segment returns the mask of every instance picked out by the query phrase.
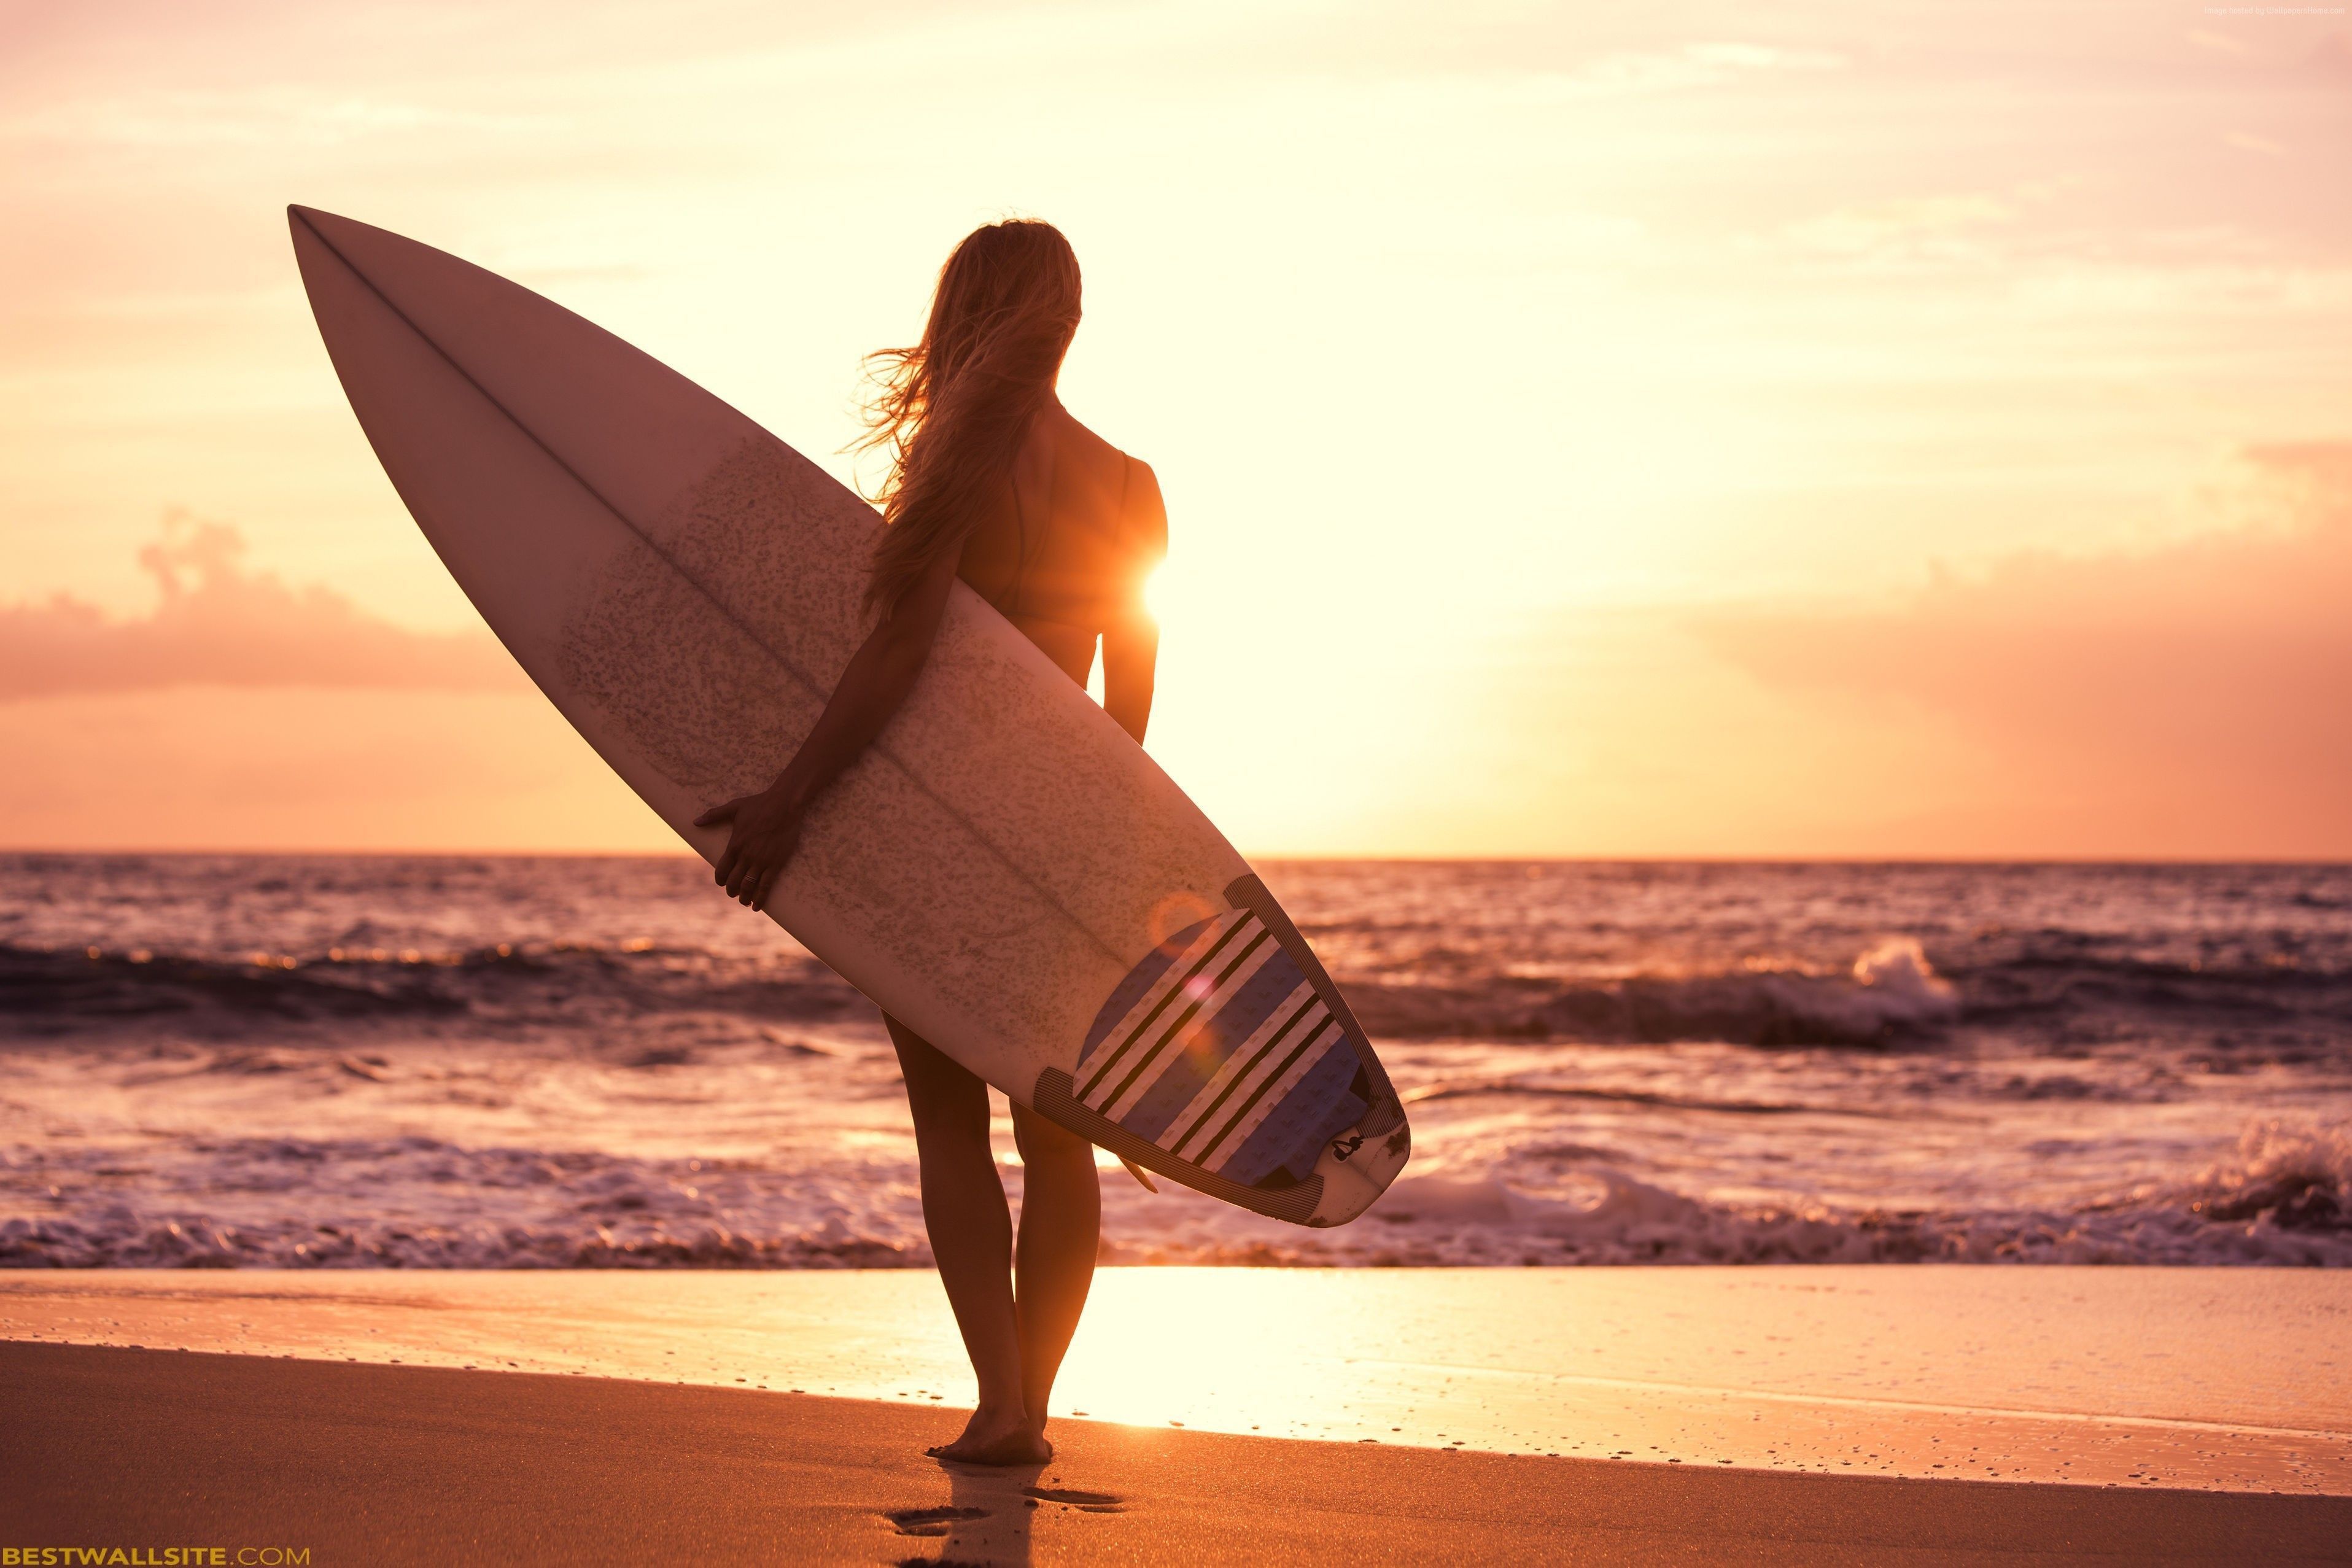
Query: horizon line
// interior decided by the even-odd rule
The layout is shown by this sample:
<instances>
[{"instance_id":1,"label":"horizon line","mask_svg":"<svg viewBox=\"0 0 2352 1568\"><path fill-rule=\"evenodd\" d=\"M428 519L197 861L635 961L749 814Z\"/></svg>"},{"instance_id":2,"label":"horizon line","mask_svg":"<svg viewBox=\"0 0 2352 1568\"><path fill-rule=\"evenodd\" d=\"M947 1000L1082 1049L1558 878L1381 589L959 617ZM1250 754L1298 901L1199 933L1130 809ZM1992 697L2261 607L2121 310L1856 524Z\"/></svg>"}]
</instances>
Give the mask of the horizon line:
<instances>
[{"instance_id":1,"label":"horizon line","mask_svg":"<svg viewBox=\"0 0 2352 1568\"><path fill-rule=\"evenodd\" d=\"M1444 854L1241 852L1249 862L1427 865L1690 865L1775 866L1796 865L2130 868L2247 867L2352 868L2352 856L2182 856L1980 854ZM556 848L220 847L191 847L77 848L0 846L0 858L302 858L669 859L709 865L689 850Z\"/></svg>"}]
</instances>

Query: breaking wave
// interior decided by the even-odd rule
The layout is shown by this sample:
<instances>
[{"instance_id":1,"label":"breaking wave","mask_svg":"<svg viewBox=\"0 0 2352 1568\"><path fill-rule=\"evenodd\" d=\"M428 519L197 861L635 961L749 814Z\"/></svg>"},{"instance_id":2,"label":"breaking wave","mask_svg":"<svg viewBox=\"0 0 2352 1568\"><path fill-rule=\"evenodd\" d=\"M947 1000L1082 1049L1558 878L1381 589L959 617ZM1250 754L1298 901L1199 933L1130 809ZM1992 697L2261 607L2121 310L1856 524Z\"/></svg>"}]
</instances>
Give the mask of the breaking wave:
<instances>
[{"instance_id":1,"label":"breaking wave","mask_svg":"<svg viewBox=\"0 0 2352 1568\"><path fill-rule=\"evenodd\" d=\"M1579 1170L1580 1193L1535 1194L1502 1179L1474 1173L1406 1173L1330 1256L1316 1248L1128 1247L1129 1261L1302 1263L1337 1261L1387 1266L1823 1263L2021 1263L2199 1266L2352 1266L2352 1136L2345 1130L2263 1122L2246 1128L2237 1158L2181 1184L2126 1194L2075 1210L1890 1211L1816 1205L1741 1205L1696 1200L1601 1163Z\"/></svg>"},{"instance_id":2,"label":"breaking wave","mask_svg":"<svg viewBox=\"0 0 2352 1568\"><path fill-rule=\"evenodd\" d=\"M717 1011L776 1021L815 1022L867 1010L861 995L811 960L750 961L644 945L498 944L446 952L341 948L309 957L257 952L235 959L138 950L59 951L0 944L0 1022L21 1034L48 1035L166 1021L191 1034L220 1034L275 1024L467 1021L574 1024L621 1012Z\"/></svg>"},{"instance_id":3,"label":"breaking wave","mask_svg":"<svg viewBox=\"0 0 2352 1568\"><path fill-rule=\"evenodd\" d=\"M446 952L339 948L313 958L257 952L236 959L92 948L67 952L0 944L0 1018L23 1034L51 1034L167 1019L191 1033L220 1033L268 1023L428 1023L436 1020L575 1021L602 1010L730 1012L769 1020L821 1021L856 1012L866 1005L854 990L809 961L733 961L688 950L500 944ZM1654 1042L1706 1039L1743 1045L1873 1045L1926 1037L1961 1016L1960 1000L1913 941L1895 940L1872 949L1843 973L1821 974L1760 965L1723 973L1647 976L1560 985L1501 976L1470 987L1349 978L1349 994L1365 1026L1377 1037Z\"/></svg>"},{"instance_id":4,"label":"breaking wave","mask_svg":"<svg viewBox=\"0 0 2352 1568\"><path fill-rule=\"evenodd\" d=\"M1594 981L1558 982L1507 977L1471 986L1360 982L1349 990L1351 1005L1375 1037L1655 1042L1709 1040L1746 1046L1874 1045L1928 1037L1961 1016L1961 1002L1952 984L1936 973L1916 941L1894 939L1872 948L1843 973L1823 973L1762 963L1713 973L1639 975Z\"/></svg>"},{"instance_id":5,"label":"breaking wave","mask_svg":"<svg viewBox=\"0 0 2352 1568\"><path fill-rule=\"evenodd\" d=\"M1717 970L1666 969L1597 978L1540 977L1475 966L1339 969L1354 1011L1375 1038L1651 1044L1704 1040L1748 1047L1876 1047L1931 1043L1961 1024L2066 1030L2079 1015L2259 1026L2266 1022L2352 1024L2352 977L2331 968L2263 964L2205 966L2065 952L2046 942L1940 973L1916 939L1881 940L1840 969L1756 957ZM0 1030L38 1037L164 1022L200 1037L270 1025L531 1023L577 1026L621 1013L711 1012L786 1023L867 1016L860 994L805 955L720 955L684 945L502 942L446 951L353 947L305 955L257 952L234 957L93 947L60 950L0 943Z\"/></svg>"},{"instance_id":6,"label":"breaking wave","mask_svg":"<svg viewBox=\"0 0 2352 1568\"><path fill-rule=\"evenodd\" d=\"M857 1167L773 1169L753 1162L642 1161L593 1153L465 1148L422 1137L368 1141L231 1140L189 1146L164 1160L117 1151L56 1156L10 1173L62 1184L134 1173L151 1177L135 1196L91 1196L57 1215L0 1222L0 1268L874 1268L929 1266L912 1169L881 1159ZM1691 1198L1595 1159L1543 1193L1474 1170L1405 1174L1365 1218L1338 1232L1306 1233L1188 1194L1146 1198L1113 1176L1106 1189L1105 1262L1408 1266L1950 1262L2352 1267L2352 1129L2263 1121L2247 1126L2232 1156L2185 1181L2124 1193L2074 1210L1895 1211L1812 1204L1735 1204Z\"/></svg>"},{"instance_id":7,"label":"breaking wave","mask_svg":"<svg viewBox=\"0 0 2352 1568\"><path fill-rule=\"evenodd\" d=\"M889 1167L776 1171L744 1163L635 1160L595 1152L466 1148L424 1136L372 1140L239 1139L190 1142L163 1151L107 1150L7 1162L9 1175L38 1177L62 1200L63 1213L0 1221L0 1268L869 1268L929 1264L910 1173ZM144 1178L120 1192L121 1177Z\"/></svg>"}]
</instances>

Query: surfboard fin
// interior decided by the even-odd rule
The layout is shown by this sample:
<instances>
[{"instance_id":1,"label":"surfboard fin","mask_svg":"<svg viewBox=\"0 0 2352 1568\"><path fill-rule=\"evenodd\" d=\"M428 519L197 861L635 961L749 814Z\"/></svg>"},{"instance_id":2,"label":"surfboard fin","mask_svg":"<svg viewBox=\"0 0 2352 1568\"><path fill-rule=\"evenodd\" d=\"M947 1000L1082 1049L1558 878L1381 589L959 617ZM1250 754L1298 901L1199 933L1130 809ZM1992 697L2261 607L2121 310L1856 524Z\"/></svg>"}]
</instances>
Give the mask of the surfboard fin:
<instances>
[{"instance_id":1,"label":"surfboard fin","mask_svg":"<svg viewBox=\"0 0 2352 1568\"><path fill-rule=\"evenodd\" d=\"M1127 1170L1146 1191L1156 1194L1159 1189L1146 1172L1132 1161L1121 1156L1120 1161Z\"/></svg>"}]
</instances>

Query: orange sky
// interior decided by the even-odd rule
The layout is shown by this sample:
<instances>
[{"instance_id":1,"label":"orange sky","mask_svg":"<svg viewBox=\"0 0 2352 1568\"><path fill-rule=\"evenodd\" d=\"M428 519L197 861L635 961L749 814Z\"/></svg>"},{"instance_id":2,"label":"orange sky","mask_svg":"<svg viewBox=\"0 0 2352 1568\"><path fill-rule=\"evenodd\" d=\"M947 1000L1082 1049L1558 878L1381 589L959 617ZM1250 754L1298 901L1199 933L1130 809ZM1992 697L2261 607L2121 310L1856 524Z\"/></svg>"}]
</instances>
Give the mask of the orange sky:
<instances>
[{"instance_id":1,"label":"orange sky","mask_svg":"<svg viewBox=\"0 0 2352 1568\"><path fill-rule=\"evenodd\" d=\"M1251 852L1586 855L2352 856L2352 17L2102 5L1218 5L843 8L765 5L296 5L11 6L0 115L0 846L665 848L673 843L488 644L386 485L341 398L299 294L281 213L295 199L404 231L512 275L632 338L845 475L858 354L914 332L937 262L971 224L1018 210L1062 224L1088 271L1088 316L1063 385L1073 410L1160 469L1174 539L1156 755Z\"/></svg>"}]
</instances>

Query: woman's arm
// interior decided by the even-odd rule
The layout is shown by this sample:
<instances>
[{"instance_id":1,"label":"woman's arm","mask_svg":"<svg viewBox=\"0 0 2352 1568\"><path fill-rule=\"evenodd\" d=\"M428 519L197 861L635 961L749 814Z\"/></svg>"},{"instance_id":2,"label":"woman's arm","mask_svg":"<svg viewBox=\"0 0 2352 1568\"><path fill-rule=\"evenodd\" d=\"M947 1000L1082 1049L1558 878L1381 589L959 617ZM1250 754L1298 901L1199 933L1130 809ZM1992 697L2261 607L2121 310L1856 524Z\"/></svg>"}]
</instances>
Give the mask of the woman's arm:
<instances>
[{"instance_id":1,"label":"woman's arm","mask_svg":"<svg viewBox=\"0 0 2352 1568\"><path fill-rule=\"evenodd\" d=\"M1103 708L1139 744L1143 742L1153 700L1160 631L1149 612L1138 611L1106 630L1103 636L1104 684Z\"/></svg>"},{"instance_id":2,"label":"woman's arm","mask_svg":"<svg viewBox=\"0 0 2352 1568\"><path fill-rule=\"evenodd\" d=\"M1160 628L1144 599L1145 581L1167 553L1167 525L1163 498L1150 465L1135 461L1136 481L1128 498L1129 516L1123 521L1132 545L1133 579L1122 599L1120 612L1103 634L1103 707L1139 745L1144 739L1154 695Z\"/></svg>"},{"instance_id":3,"label":"woman's arm","mask_svg":"<svg viewBox=\"0 0 2352 1568\"><path fill-rule=\"evenodd\" d=\"M877 625L847 665L818 721L784 769L764 791L715 806L696 819L698 827L731 824L729 843L715 866L715 879L730 896L755 910L764 910L779 878L797 847L806 810L829 784L860 757L902 706L924 667L939 629L957 570L957 555L945 552L887 618Z\"/></svg>"}]
</instances>

